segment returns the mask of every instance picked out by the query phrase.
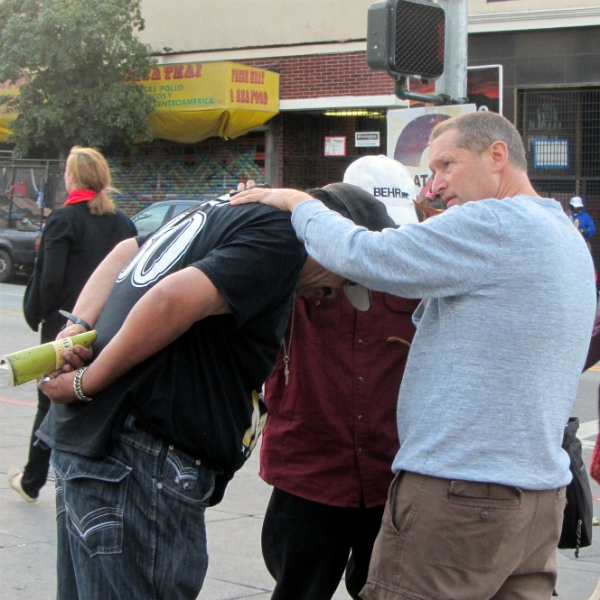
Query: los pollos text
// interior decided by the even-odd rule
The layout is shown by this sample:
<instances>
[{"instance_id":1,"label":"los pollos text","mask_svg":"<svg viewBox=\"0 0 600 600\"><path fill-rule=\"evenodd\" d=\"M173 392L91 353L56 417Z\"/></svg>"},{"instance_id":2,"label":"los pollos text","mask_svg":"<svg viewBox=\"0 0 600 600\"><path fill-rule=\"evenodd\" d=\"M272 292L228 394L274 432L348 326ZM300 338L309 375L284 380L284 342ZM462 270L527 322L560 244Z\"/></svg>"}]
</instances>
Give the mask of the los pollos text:
<instances>
[{"instance_id":1,"label":"los pollos text","mask_svg":"<svg viewBox=\"0 0 600 600\"><path fill-rule=\"evenodd\" d=\"M180 107L206 105L215 104L214 97L202 97L178 99L173 97L173 93L177 92L181 92L185 90L185 86L181 83L176 85L147 86L146 91L152 95L154 101L155 107L159 108L172 107Z\"/></svg>"}]
</instances>

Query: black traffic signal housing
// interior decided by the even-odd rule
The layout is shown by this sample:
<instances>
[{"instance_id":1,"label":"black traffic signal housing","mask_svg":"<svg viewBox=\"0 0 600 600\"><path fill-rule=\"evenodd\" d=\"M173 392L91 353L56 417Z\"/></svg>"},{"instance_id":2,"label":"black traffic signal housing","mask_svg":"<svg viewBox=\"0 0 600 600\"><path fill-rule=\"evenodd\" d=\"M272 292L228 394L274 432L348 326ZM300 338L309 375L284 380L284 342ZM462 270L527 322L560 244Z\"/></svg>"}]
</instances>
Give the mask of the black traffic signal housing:
<instances>
[{"instance_id":1,"label":"black traffic signal housing","mask_svg":"<svg viewBox=\"0 0 600 600\"><path fill-rule=\"evenodd\" d=\"M394 78L417 76L425 80L435 80L444 73L445 24L445 12L442 7L428 0L385 0L371 5L368 11L367 62L371 70L388 72Z\"/></svg>"}]
</instances>

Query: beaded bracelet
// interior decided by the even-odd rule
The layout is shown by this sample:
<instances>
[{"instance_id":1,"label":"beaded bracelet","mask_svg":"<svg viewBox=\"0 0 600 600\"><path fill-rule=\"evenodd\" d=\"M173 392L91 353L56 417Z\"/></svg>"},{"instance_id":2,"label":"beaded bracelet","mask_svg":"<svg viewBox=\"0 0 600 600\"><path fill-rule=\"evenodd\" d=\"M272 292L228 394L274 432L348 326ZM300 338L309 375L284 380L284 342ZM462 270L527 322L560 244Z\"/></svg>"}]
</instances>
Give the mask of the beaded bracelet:
<instances>
[{"instance_id":1,"label":"beaded bracelet","mask_svg":"<svg viewBox=\"0 0 600 600\"><path fill-rule=\"evenodd\" d=\"M80 401L87 402L92 402L93 398L86 396L83 391L81 381L83 375L88 368L86 365L77 371L74 378L73 383L74 390L77 397Z\"/></svg>"}]
</instances>

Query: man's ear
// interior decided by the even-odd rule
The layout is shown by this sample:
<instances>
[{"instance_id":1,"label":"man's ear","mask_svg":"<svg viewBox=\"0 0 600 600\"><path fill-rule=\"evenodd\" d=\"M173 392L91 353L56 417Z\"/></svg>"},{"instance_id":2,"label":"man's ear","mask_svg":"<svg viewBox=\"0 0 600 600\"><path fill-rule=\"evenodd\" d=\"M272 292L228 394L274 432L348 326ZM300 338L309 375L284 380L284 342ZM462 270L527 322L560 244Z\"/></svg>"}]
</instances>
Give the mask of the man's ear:
<instances>
[{"instance_id":1,"label":"man's ear","mask_svg":"<svg viewBox=\"0 0 600 600\"><path fill-rule=\"evenodd\" d=\"M487 151L492 162L494 172L498 172L504 169L505 166L508 161L508 148L506 143L502 141L498 140L491 144Z\"/></svg>"}]
</instances>

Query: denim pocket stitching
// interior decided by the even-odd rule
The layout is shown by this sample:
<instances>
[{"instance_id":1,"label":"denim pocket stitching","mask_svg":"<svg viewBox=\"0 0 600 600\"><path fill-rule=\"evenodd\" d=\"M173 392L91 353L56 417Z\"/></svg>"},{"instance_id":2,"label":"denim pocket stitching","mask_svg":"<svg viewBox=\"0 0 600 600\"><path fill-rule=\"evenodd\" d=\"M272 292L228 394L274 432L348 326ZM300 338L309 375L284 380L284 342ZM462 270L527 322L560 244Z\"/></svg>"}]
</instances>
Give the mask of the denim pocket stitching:
<instances>
[{"instance_id":1,"label":"denim pocket stitching","mask_svg":"<svg viewBox=\"0 0 600 600\"><path fill-rule=\"evenodd\" d=\"M84 545L88 553L92 556L99 554L118 553L121 551L123 535L123 509L109 509L111 508L98 509L86 514L82 519L78 519L76 515L68 504L65 504L68 520L69 529ZM111 528L115 530L113 533L114 545L96 546L92 549L87 545L88 538L94 534L102 530ZM88 527L88 522L103 517L113 517L117 517L112 520L106 520L96 525Z\"/></svg>"},{"instance_id":2,"label":"denim pocket stitching","mask_svg":"<svg viewBox=\"0 0 600 600\"><path fill-rule=\"evenodd\" d=\"M159 476L159 481L162 485L161 491L166 492L188 503L199 504L206 504L214 489L215 483L215 474L214 470L198 462L192 457L169 446ZM194 491L202 493L202 497L193 497L189 494ZM184 460L188 460L188 465L185 464ZM188 483L192 484L186 487Z\"/></svg>"},{"instance_id":3,"label":"denim pocket stitching","mask_svg":"<svg viewBox=\"0 0 600 600\"><path fill-rule=\"evenodd\" d=\"M57 478L55 485L55 495L56 517L58 517L65 512L64 491L64 487L58 482L61 481Z\"/></svg>"},{"instance_id":4,"label":"denim pocket stitching","mask_svg":"<svg viewBox=\"0 0 600 600\"><path fill-rule=\"evenodd\" d=\"M79 542L87 554L92 557L98 554L116 554L122 551L124 528L124 507L132 468L122 462L111 457L102 460L90 459L74 455L55 456L54 464L60 484L57 488L57 495L60 491L62 498L61 508L66 512L66 525L70 535Z\"/></svg>"},{"instance_id":5,"label":"denim pocket stitching","mask_svg":"<svg viewBox=\"0 0 600 600\"><path fill-rule=\"evenodd\" d=\"M175 483L178 483L183 480L194 481L197 481L198 467L185 466L178 456L169 451L166 460L173 468L176 474Z\"/></svg>"}]
</instances>

